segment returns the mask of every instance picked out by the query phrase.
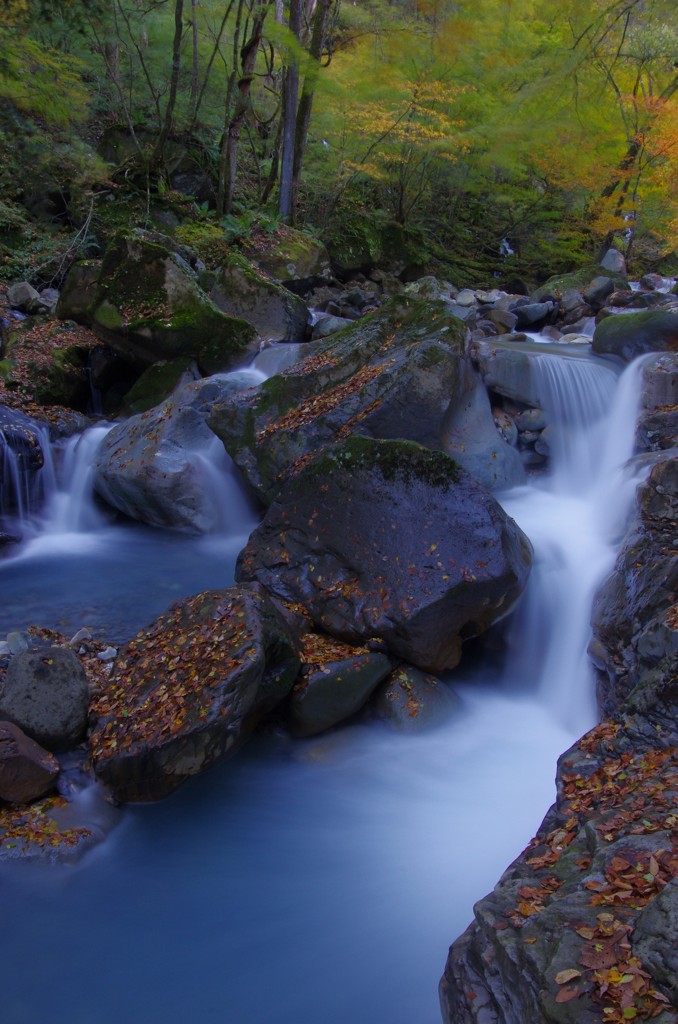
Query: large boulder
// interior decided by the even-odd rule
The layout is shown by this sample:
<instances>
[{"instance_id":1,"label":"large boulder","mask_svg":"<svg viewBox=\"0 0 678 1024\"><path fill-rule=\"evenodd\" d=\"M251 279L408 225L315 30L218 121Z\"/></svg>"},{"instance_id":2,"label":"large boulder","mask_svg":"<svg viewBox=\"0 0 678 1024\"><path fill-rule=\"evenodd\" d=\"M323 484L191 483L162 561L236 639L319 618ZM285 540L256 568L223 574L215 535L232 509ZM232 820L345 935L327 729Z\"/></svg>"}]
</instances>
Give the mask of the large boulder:
<instances>
[{"instance_id":1,"label":"large boulder","mask_svg":"<svg viewBox=\"0 0 678 1024\"><path fill-rule=\"evenodd\" d=\"M598 700L604 713L610 714L640 682L653 687L675 675L678 658L678 608L675 601L678 588L678 554L675 543L675 529L678 518L678 450L672 449L660 454L638 492L636 518L619 554L614 569L597 593L592 612L593 638L592 652L599 668Z\"/></svg>"},{"instance_id":2,"label":"large boulder","mask_svg":"<svg viewBox=\"0 0 678 1024\"><path fill-rule=\"evenodd\" d=\"M380 438L405 438L434 449L450 451L489 486L507 487L521 479L515 455L494 427L490 407L477 390L479 382L465 353L465 327L441 302L424 302L407 297L391 301L330 339L314 345L309 357L263 383L257 391L233 396L214 407L208 421L263 502L270 503L293 468L315 452L354 433Z\"/></svg>"},{"instance_id":3,"label":"large boulder","mask_svg":"<svg viewBox=\"0 0 678 1024\"><path fill-rule=\"evenodd\" d=\"M282 600L303 603L317 627L340 639L357 644L377 636L385 642L389 652L431 672L454 667L460 659L462 640L479 634L510 609L525 585L531 562L530 543L493 497L450 457L405 441L377 441L356 435L312 459L290 479L241 554L235 575L238 580L256 580Z\"/></svg>"},{"instance_id":4,"label":"large boulder","mask_svg":"<svg viewBox=\"0 0 678 1024\"><path fill-rule=\"evenodd\" d=\"M50 751L59 752L73 749L85 738L89 693L88 681L80 661L72 651L59 647L46 647L21 652L10 658L3 687L0 693L0 718L15 724L32 739Z\"/></svg>"},{"instance_id":5,"label":"large boulder","mask_svg":"<svg viewBox=\"0 0 678 1024\"><path fill-rule=\"evenodd\" d=\"M56 758L28 737L15 725L9 722L0 721L0 800L12 803L27 803L44 795L52 789L60 771L60 767Z\"/></svg>"},{"instance_id":6,"label":"large boulder","mask_svg":"<svg viewBox=\"0 0 678 1024\"><path fill-rule=\"evenodd\" d=\"M301 667L294 640L262 588L255 584L199 594L174 605L121 650L107 685L92 703L90 740L94 771L117 801L149 801L168 795L191 776L201 772L241 747L261 718L272 711L288 694Z\"/></svg>"},{"instance_id":7,"label":"large boulder","mask_svg":"<svg viewBox=\"0 0 678 1024\"><path fill-rule=\"evenodd\" d=\"M654 351L678 351L678 313L665 310L648 310L640 312L607 316L597 324L592 343L593 351L602 354L612 354L629 361L642 354Z\"/></svg>"},{"instance_id":8,"label":"large boulder","mask_svg":"<svg viewBox=\"0 0 678 1024\"><path fill-rule=\"evenodd\" d=\"M251 259L264 273L288 286L294 291L299 292L331 278L330 257L324 245L304 232L282 225L275 233L267 238L265 244L255 247L250 240L245 242Z\"/></svg>"},{"instance_id":9,"label":"large boulder","mask_svg":"<svg viewBox=\"0 0 678 1024\"><path fill-rule=\"evenodd\" d=\"M249 386L253 375L244 371L226 375L218 375L188 384L161 404L116 425L105 438L94 460L94 489L107 503L127 516L150 525L192 533L207 533L238 518L245 502L234 483L230 497L226 491L232 468L220 442L206 424L206 418L213 404L234 390Z\"/></svg>"},{"instance_id":10,"label":"large boulder","mask_svg":"<svg viewBox=\"0 0 678 1024\"><path fill-rule=\"evenodd\" d=\"M293 342L303 341L310 318L309 310L301 298L260 272L240 254L231 251L223 261L217 271L205 278L205 285L209 284L208 293L217 308L252 325L260 339Z\"/></svg>"},{"instance_id":11,"label":"large boulder","mask_svg":"<svg viewBox=\"0 0 678 1024\"><path fill-rule=\"evenodd\" d=\"M137 230L122 231L116 235L105 253L90 315L96 332L116 351L141 369L158 360L186 356L196 360L203 373L215 373L231 368L254 342L256 332L249 323L221 312L198 284L197 276L169 239Z\"/></svg>"},{"instance_id":12,"label":"large boulder","mask_svg":"<svg viewBox=\"0 0 678 1024\"><path fill-rule=\"evenodd\" d=\"M504 874L492 893L476 903L474 923L451 947L440 989L443 1024L545 1024L597 1024L601 1021L652 1020L665 1024L676 1024L678 1006L675 982L675 923L678 913L675 795L678 780L675 682L672 699L667 695L652 738L636 728L638 718L632 712L620 722L604 721L561 757L558 767L558 797L532 841Z\"/></svg>"}]
</instances>

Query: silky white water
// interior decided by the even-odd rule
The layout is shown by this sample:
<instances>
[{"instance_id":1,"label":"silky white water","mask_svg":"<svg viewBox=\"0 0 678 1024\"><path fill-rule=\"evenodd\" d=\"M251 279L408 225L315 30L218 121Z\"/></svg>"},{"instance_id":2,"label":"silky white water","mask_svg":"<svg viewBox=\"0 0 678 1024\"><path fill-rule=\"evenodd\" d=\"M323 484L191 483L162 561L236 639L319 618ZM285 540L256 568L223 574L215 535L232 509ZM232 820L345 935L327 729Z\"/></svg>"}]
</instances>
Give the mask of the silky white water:
<instances>
[{"instance_id":1,"label":"silky white water","mask_svg":"<svg viewBox=\"0 0 678 1024\"><path fill-rule=\"evenodd\" d=\"M500 668L479 661L450 676L461 702L453 717L434 732L404 736L377 725L359 725L301 744L270 735L253 743L237 758L192 781L166 802L124 810L121 824L105 843L79 864L40 868L14 864L0 870L0 897L5 925L0 943L3 1024L137 1024L221 1023L238 1024L435 1024L439 1019L437 987L449 944L470 923L473 906L526 844L554 797L555 758L594 720L590 675L585 659L591 593L611 563L630 489L617 474L631 452L635 377L628 370L620 386L606 366L563 369L569 386L553 390L552 424L564 424L551 478L508 494L502 501L534 542L535 565L526 599L510 625L508 658ZM0 565L0 584L14 601L0 612L0 628L59 622L128 634L183 592L228 584L239 540L228 535L194 540L142 529L107 526L86 535L95 539L80 552L25 555ZM577 381L601 370L604 396L582 430L559 404L579 393ZM580 440L594 455L581 456Z\"/></svg>"}]
</instances>

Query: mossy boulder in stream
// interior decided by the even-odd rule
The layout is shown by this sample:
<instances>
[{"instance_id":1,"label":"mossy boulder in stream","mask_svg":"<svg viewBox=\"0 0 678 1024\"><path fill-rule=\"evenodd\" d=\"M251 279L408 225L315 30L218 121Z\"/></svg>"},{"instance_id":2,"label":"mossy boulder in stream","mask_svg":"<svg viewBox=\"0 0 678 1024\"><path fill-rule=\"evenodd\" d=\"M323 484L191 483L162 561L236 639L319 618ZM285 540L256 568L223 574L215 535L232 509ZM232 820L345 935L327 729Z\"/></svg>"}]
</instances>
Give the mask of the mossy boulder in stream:
<instances>
[{"instance_id":1,"label":"mossy boulder in stream","mask_svg":"<svg viewBox=\"0 0 678 1024\"><path fill-rule=\"evenodd\" d=\"M630 361L639 355L653 351L678 351L678 313L664 310L648 310L635 313L609 316L600 321L596 327L592 343L593 351L602 354L610 354L618 356L626 361Z\"/></svg>"},{"instance_id":2,"label":"mossy boulder in stream","mask_svg":"<svg viewBox=\"0 0 678 1024\"><path fill-rule=\"evenodd\" d=\"M170 242L155 234L122 230L116 235L106 251L91 312L94 329L116 351L140 369L161 359L167 360L183 357L195 359L204 374L226 370L242 359L256 335L253 327L243 320L222 313L199 286L196 275Z\"/></svg>"},{"instance_id":3,"label":"mossy boulder in stream","mask_svg":"<svg viewBox=\"0 0 678 1024\"><path fill-rule=\"evenodd\" d=\"M465 326L440 302L427 302L404 296L384 304L379 310L312 348L309 357L263 383L256 391L232 397L214 406L209 423L264 504L271 502L293 468L321 449L354 434L383 438L413 440L432 449L449 451L487 487L508 487L523 480L518 454L504 442L495 427L486 393L465 352Z\"/></svg>"},{"instance_id":4,"label":"mossy boulder in stream","mask_svg":"<svg viewBox=\"0 0 678 1024\"><path fill-rule=\"evenodd\" d=\"M177 603L129 642L120 652L107 685L92 702L90 741L94 771L118 802L156 800L171 793L189 777L203 771L241 747L261 718L272 711L288 694L301 667L295 642L260 586L250 585L206 592Z\"/></svg>"},{"instance_id":5,"label":"mossy boulder in stream","mask_svg":"<svg viewBox=\"0 0 678 1024\"><path fill-rule=\"evenodd\" d=\"M339 639L358 644L376 636L385 642L388 652L434 673L458 664L463 639L480 634L511 608L525 586L531 562L531 544L494 498L450 457L406 441L379 441L356 436L316 456L290 479L241 554L235 574L240 581L256 580L281 600L303 603L317 627Z\"/></svg>"}]
</instances>

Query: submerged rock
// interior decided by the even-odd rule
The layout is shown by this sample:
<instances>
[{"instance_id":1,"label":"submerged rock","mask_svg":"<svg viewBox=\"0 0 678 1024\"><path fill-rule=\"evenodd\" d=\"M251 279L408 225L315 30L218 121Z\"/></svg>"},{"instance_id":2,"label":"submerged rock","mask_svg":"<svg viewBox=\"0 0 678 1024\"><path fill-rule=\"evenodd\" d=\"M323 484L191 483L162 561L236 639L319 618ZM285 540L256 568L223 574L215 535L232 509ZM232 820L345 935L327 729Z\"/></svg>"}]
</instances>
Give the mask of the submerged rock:
<instances>
[{"instance_id":1,"label":"submerged rock","mask_svg":"<svg viewBox=\"0 0 678 1024\"><path fill-rule=\"evenodd\" d=\"M425 670L438 671L453 667L459 662L462 640L482 633L492 622L509 611L525 585L531 562L531 548L527 539L490 494L450 457L405 441L379 441L356 436L316 456L290 479L239 557L236 575L238 580L256 580L280 599L304 604L317 627L347 642L360 643L375 636L384 640L390 652Z\"/></svg>"},{"instance_id":2,"label":"submerged rock","mask_svg":"<svg viewBox=\"0 0 678 1024\"><path fill-rule=\"evenodd\" d=\"M198 774L243 745L257 723L287 696L301 667L294 640L261 587L255 584L202 593L176 604L122 648L106 687L92 703L90 744L94 771L117 801L151 801L170 794L191 775Z\"/></svg>"}]
</instances>

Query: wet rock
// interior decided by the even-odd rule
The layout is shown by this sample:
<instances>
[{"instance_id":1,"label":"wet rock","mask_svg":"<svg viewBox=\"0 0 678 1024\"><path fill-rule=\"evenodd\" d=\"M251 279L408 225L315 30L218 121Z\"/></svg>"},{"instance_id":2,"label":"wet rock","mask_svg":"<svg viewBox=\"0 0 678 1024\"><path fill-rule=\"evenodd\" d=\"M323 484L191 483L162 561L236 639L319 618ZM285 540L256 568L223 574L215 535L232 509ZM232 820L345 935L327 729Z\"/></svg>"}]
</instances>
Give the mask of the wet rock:
<instances>
[{"instance_id":1,"label":"wet rock","mask_svg":"<svg viewBox=\"0 0 678 1024\"><path fill-rule=\"evenodd\" d=\"M303 603L318 628L346 642L361 643L374 636L383 639L390 652L427 671L440 671L458 664L462 640L483 632L494 620L508 611L524 587L531 560L530 544L487 491L449 457L404 441L379 441L356 436L317 456L291 477L240 555L235 577L240 580L256 580L279 599Z\"/></svg>"},{"instance_id":2,"label":"wet rock","mask_svg":"<svg viewBox=\"0 0 678 1024\"><path fill-rule=\"evenodd\" d=\"M332 641L315 633L308 633L302 640L302 671L293 689L288 703L287 718L290 729L296 736L307 737L319 734L347 719L362 709L377 686L391 672L393 661L387 655L361 647L352 647Z\"/></svg>"},{"instance_id":3,"label":"wet rock","mask_svg":"<svg viewBox=\"0 0 678 1024\"><path fill-rule=\"evenodd\" d=\"M624 275L626 274L626 262L624 256L618 250L611 248L606 253L600 263L601 267L614 273Z\"/></svg>"},{"instance_id":4,"label":"wet rock","mask_svg":"<svg viewBox=\"0 0 678 1024\"><path fill-rule=\"evenodd\" d=\"M86 732L89 689L85 672L78 658L72 651L59 647L47 647L42 649L24 651L11 657L0 699L0 717L15 724L32 739L54 753L72 749L83 740Z\"/></svg>"},{"instance_id":5,"label":"wet rock","mask_svg":"<svg viewBox=\"0 0 678 1024\"><path fill-rule=\"evenodd\" d=\"M433 727L448 719L460 705L458 699L451 689L435 676L420 671L410 666L403 665L396 669L378 689L371 704L372 711L376 717L385 721L398 730L406 732L419 732Z\"/></svg>"},{"instance_id":6,"label":"wet rock","mask_svg":"<svg viewBox=\"0 0 678 1024\"><path fill-rule=\"evenodd\" d=\"M214 475L227 477L229 472L228 459L219 441L205 422L214 402L252 382L252 375L218 375L187 385L160 405L115 426L105 438L94 460L94 489L107 503L130 518L152 525L192 533L205 533L214 530L233 510L222 507L221 492L214 485Z\"/></svg>"},{"instance_id":7,"label":"wet rock","mask_svg":"<svg viewBox=\"0 0 678 1024\"><path fill-rule=\"evenodd\" d=\"M270 504L294 466L322 448L355 433L380 438L408 438L433 449L453 451L463 465L472 458L471 473L486 469L485 484L509 487L517 478L513 452L495 429L488 400L477 392L480 383L464 350L465 328L442 303L425 303L409 298L394 300L313 349L313 355L263 383L257 391L235 395L215 405L208 422L262 501Z\"/></svg>"},{"instance_id":8,"label":"wet rock","mask_svg":"<svg viewBox=\"0 0 678 1024\"><path fill-rule=\"evenodd\" d=\"M592 343L593 351L602 354L614 354L628 362L639 355L653 351L678 350L678 313L659 310L653 310L615 316L608 316L597 324Z\"/></svg>"},{"instance_id":9,"label":"wet rock","mask_svg":"<svg viewBox=\"0 0 678 1024\"><path fill-rule=\"evenodd\" d=\"M611 278L604 276L597 276L586 287L583 292L583 296L587 304L595 311L601 308L604 304L607 297L611 295L614 290L615 285Z\"/></svg>"},{"instance_id":10,"label":"wet rock","mask_svg":"<svg viewBox=\"0 0 678 1024\"><path fill-rule=\"evenodd\" d=\"M191 776L199 773L240 748L261 719L270 712L288 695L301 665L294 640L260 586L248 585L207 592L179 602L122 648L106 687L92 704L90 740L94 770L117 801L153 801L169 794Z\"/></svg>"},{"instance_id":11,"label":"wet rock","mask_svg":"<svg viewBox=\"0 0 678 1024\"><path fill-rule=\"evenodd\" d=\"M0 721L0 800L12 803L27 803L44 795L53 788L60 769L59 764L55 757L28 737L15 725L9 722Z\"/></svg>"}]
</instances>

